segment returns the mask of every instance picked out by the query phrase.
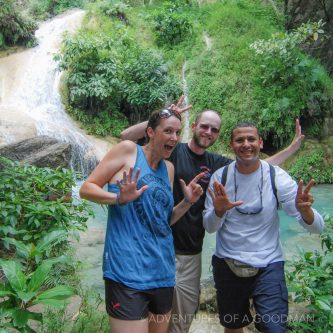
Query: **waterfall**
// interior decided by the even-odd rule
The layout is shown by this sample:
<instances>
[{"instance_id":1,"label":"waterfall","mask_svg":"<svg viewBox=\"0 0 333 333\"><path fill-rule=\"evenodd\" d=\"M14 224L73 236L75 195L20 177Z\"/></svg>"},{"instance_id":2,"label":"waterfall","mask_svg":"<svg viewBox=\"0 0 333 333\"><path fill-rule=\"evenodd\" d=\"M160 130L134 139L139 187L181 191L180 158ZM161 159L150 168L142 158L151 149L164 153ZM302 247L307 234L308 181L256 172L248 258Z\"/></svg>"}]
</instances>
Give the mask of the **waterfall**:
<instances>
[{"instance_id":1,"label":"waterfall","mask_svg":"<svg viewBox=\"0 0 333 333\"><path fill-rule=\"evenodd\" d=\"M183 125L183 129L182 142L188 142L190 138L189 137L190 128L189 113L191 111L186 111L182 113L182 115L184 120ZM188 90L186 78L186 68L187 64L186 60L183 64L182 69L182 79L183 93L185 97L183 103L183 107L189 105L188 94Z\"/></svg>"},{"instance_id":2,"label":"waterfall","mask_svg":"<svg viewBox=\"0 0 333 333\"><path fill-rule=\"evenodd\" d=\"M204 43L205 41L207 51L211 51L212 47L212 41L208 34L206 33L208 32L204 32L203 35Z\"/></svg>"},{"instance_id":3,"label":"waterfall","mask_svg":"<svg viewBox=\"0 0 333 333\"><path fill-rule=\"evenodd\" d=\"M95 166L97 162L93 149L93 145L64 110L59 93L59 85L61 73L57 72L57 65L53 58L59 50L62 38L65 31L75 31L79 26L84 14L83 10L77 10L69 14L58 17L42 24L36 32L36 37L38 41L38 46L31 50L28 58L24 66L24 71L11 93L5 100L6 106L10 108L14 107L27 115L34 120L37 135L47 135L63 142L70 143L72 147L72 157L71 164L72 168L86 176Z\"/></svg>"},{"instance_id":4,"label":"waterfall","mask_svg":"<svg viewBox=\"0 0 333 333\"><path fill-rule=\"evenodd\" d=\"M182 113L184 121L183 125L183 129L182 142L188 142L190 139L190 126L189 111L185 111L187 112ZM182 68L182 81L183 93L185 97L183 103L183 107L189 105L188 94L188 89L186 77L186 71L187 61L184 61ZM207 51L211 51L212 47L212 41L208 34L205 32L203 33L203 37L206 47Z\"/></svg>"}]
</instances>

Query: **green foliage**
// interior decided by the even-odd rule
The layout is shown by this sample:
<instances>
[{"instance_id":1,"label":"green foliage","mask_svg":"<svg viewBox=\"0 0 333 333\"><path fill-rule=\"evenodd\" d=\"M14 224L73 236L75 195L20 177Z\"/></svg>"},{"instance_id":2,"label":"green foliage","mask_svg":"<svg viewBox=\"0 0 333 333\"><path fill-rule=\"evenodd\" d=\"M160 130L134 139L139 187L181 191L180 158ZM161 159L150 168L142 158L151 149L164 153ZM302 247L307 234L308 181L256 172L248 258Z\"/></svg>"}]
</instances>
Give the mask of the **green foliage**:
<instances>
[{"instance_id":1,"label":"green foliage","mask_svg":"<svg viewBox=\"0 0 333 333\"><path fill-rule=\"evenodd\" d=\"M289 324L292 331L297 333L310 332L316 333L329 332L333 332L333 282L332 278L333 272L333 218L327 215L325 218L325 228L323 233L320 237L322 241L322 251L313 251L307 252L301 251L299 258L289 263L289 270L287 275L289 287L289 291L295 292L295 297L294 302L299 303L308 303L307 307L314 316L313 320L306 322L293 321Z\"/></svg>"},{"instance_id":2,"label":"green foliage","mask_svg":"<svg viewBox=\"0 0 333 333\"><path fill-rule=\"evenodd\" d=\"M165 1L162 8L153 16L155 35L156 33L156 41L158 45L175 45L192 35L193 25L191 19L187 12L188 5L185 1L179 0L175 1Z\"/></svg>"},{"instance_id":3,"label":"green foliage","mask_svg":"<svg viewBox=\"0 0 333 333\"><path fill-rule=\"evenodd\" d=\"M302 126L308 136L320 136L324 118L331 112L333 97L333 82L317 61L305 56L292 42L284 43L284 50L298 59L289 70L285 64L274 52L270 59L270 63L266 62L263 55L253 57L254 51L248 46L259 40L268 41L271 35L283 30L282 22L270 5L263 5L262 1L225 1L212 4L204 4L200 7L188 6L187 13L192 19L193 25L192 36L189 40L189 46L185 42L163 48L164 52L173 64L174 71L181 72L181 67L186 59L186 76L189 99L193 107L192 114L208 108L216 110L222 115L221 142L228 142L230 130L238 120L247 119L256 122L263 130L264 139L270 142L270 148L277 149L290 142L294 128L295 117L301 118ZM321 22L313 27L305 25L297 30L297 35L308 36L305 43L322 34ZM211 147L221 153L221 143ZM279 41L283 34L278 33Z\"/></svg>"},{"instance_id":4,"label":"green foliage","mask_svg":"<svg viewBox=\"0 0 333 333\"><path fill-rule=\"evenodd\" d=\"M126 23L128 22L126 15L126 11L131 7L129 5L123 2L115 2L111 0L107 0L101 2L97 5L99 9L103 14L107 16L116 17L122 21Z\"/></svg>"},{"instance_id":5,"label":"green foliage","mask_svg":"<svg viewBox=\"0 0 333 333\"><path fill-rule=\"evenodd\" d=\"M4 166L0 173L0 235L2 240L5 237L11 237L15 239L20 240L27 244L33 241L39 240L52 231L61 229L69 231L74 230L84 230L89 214L87 210L87 204L83 202L75 202L71 197L72 186L74 186L73 173L67 169L58 170L54 170L47 168L39 168L28 165L22 165L2 159L0 160Z\"/></svg>"},{"instance_id":6,"label":"green foliage","mask_svg":"<svg viewBox=\"0 0 333 333\"><path fill-rule=\"evenodd\" d=\"M61 13L69 9L74 8L79 8L83 6L84 0L29 0L28 5L28 9L30 14L37 19L43 20L47 18Z\"/></svg>"},{"instance_id":7,"label":"green foliage","mask_svg":"<svg viewBox=\"0 0 333 333\"><path fill-rule=\"evenodd\" d=\"M256 113L259 115L259 126L265 128L265 134L275 132L273 139L273 143L277 146L281 146L289 140L288 132L293 128L292 120L301 116L307 120L307 133L313 136L319 136L325 114L329 112L330 108L330 101L332 97L332 84L327 92L327 82L323 69L314 61L302 55L298 47L306 43L308 44L317 40L319 35L324 33L323 28L324 22L302 24L299 28L289 33L281 32L273 34L271 39L265 40L261 39L256 41L250 45L260 59L261 65L261 69L258 73L256 81L261 85L261 89L257 91L256 97L262 99L261 110Z\"/></svg>"},{"instance_id":8,"label":"green foliage","mask_svg":"<svg viewBox=\"0 0 333 333\"><path fill-rule=\"evenodd\" d=\"M146 119L153 110L159 107L162 103L170 98L175 98L180 92L178 85L175 79L168 75L167 68L162 58L157 54L149 50L144 50L137 48L133 45L130 49L124 49L123 54L124 59L122 71L122 83L123 107L124 112L131 118L132 122L142 119Z\"/></svg>"},{"instance_id":9,"label":"green foliage","mask_svg":"<svg viewBox=\"0 0 333 333\"><path fill-rule=\"evenodd\" d=\"M0 261L1 276L0 295L0 327L7 331L15 328L22 332L35 332L29 325L29 319L42 321L42 314L31 312L30 307L37 304L55 307L64 306L66 300L75 293L73 288L67 286L72 278L64 281L65 274L73 273L73 265L72 260L64 255L67 251L69 243L69 234L75 235L79 230L84 230L86 221L91 213L84 202L76 202L71 195L74 184L74 176L72 172L66 169L58 170L52 170L48 168L39 168L28 165L23 165L0 158L0 251L2 259Z\"/></svg>"},{"instance_id":10,"label":"green foliage","mask_svg":"<svg viewBox=\"0 0 333 333\"><path fill-rule=\"evenodd\" d=\"M67 82L69 93L70 112L75 113L77 119L90 126L90 132L99 135L118 135L128 125L127 118L133 122L146 116L153 110L158 107L170 96L174 97L179 94L178 86L173 78L169 76L163 59L153 51L142 49L132 40L124 36L116 42L105 35L100 37L91 37L83 33L75 37L68 37L64 39L63 53L55 58L59 61L59 68L67 71Z\"/></svg>"},{"instance_id":11,"label":"green foliage","mask_svg":"<svg viewBox=\"0 0 333 333\"><path fill-rule=\"evenodd\" d=\"M318 149L299 157L288 169L289 174L294 178L298 180L303 179L305 183L309 182L313 177L317 184L324 183L333 183L333 165L327 162L326 163L324 151L322 149Z\"/></svg>"},{"instance_id":12,"label":"green foliage","mask_svg":"<svg viewBox=\"0 0 333 333\"><path fill-rule=\"evenodd\" d=\"M325 24L321 19L320 21L312 23L309 22L305 24L304 23L299 27L289 33L285 32L280 32L273 34L271 39L267 40L258 40L251 44L250 48L254 49L255 53L258 55L262 55L264 60L269 60L276 57L281 59L287 67L291 67L298 61L293 52L298 46L305 43L309 44L314 41L318 40L320 34L324 33L323 27Z\"/></svg>"},{"instance_id":13,"label":"green foliage","mask_svg":"<svg viewBox=\"0 0 333 333\"><path fill-rule=\"evenodd\" d=\"M117 75L119 61L113 50L115 43L106 36L87 38L83 33L75 37L67 36L63 42L63 50L62 55L58 55L54 58L59 61L59 69L69 71L67 81L70 94L70 102L72 106L80 108L87 111L89 115L95 116L101 111L109 106L109 100L116 104L120 99L119 92L120 81Z\"/></svg>"},{"instance_id":14,"label":"green foliage","mask_svg":"<svg viewBox=\"0 0 333 333\"><path fill-rule=\"evenodd\" d=\"M42 331L50 333L89 333L95 331L99 333L107 333L110 331L108 315L105 313L104 306L102 306L103 301L99 294L91 290L88 290L81 295L82 301L77 315L74 320L70 318L64 309L51 309L47 312L43 322Z\"/></svg>"},{"instance_id":15,"label":"green foliage","mask_svg":"<svg viewBox=\"0 0 333 333\"><path fill-rule=\"evenodd\" d=\"M49 257L52 249L58 244L63 242L67 238L68 234L66 230L54 230L44 236L35 243L31 243L25 244L25 242L17 240L13 238L7 237L2 238L3 243L6 249L9 250L10 245L14 247L16 251L15 253L18 258L22 258L25 262L27 267L33 266L34 263L39 264L43 257Z\"/></svg>"},{"instance_id":16,"label":"green foliage","mask_svg":"<svg viewBox=\"0 0 333 333\"><path fill-rule=\"evenodd\" d=\"M97 331L101 333L108 333L110 329L109 326L109 320L108 315L104 312L104 305L101 312L101 305L103 300L101 298L98 294L95 294L88 291L84 296L83 301L81 305L80 311L80 315L76 319L72 328L71 333L88 333L93 331Z\"/></svg>"},{"instance_id":17,"label":"green foliage","mask_svg":"<svg viewBox=\"0 0 333 333\"><path fill-rule=\"evenodd\" d=\"M7 46L19 45L32 47L36 44L36 40L34 36L34 33L37 28L37 24L30 18L22 14L16 6L13 0L0 0L0 48Z\"/></svg>"},{"instance_id":18,"label":"green foliage","mask_svg":"<svg viewBox=\"0 0 333 333\"><path fill-rule=\"evenodd\" d=\"M304 25L289 33L283 33L283 22L270 5L265 5L259 0L227 0L198 6L189 1L155 1L149 6L135 6L123 10L128 21L124 26L115 15L106 16L107 12L115 3L108 1L92 4L82 35L86 40L105 35L113 46L104 53L112 53L112 57L115 68L113 79L108 85L114 89L105 99L90 97L86 84L80 85L80 78L86 76L72 72L68 66L69 77L73 73L77 88L69 84L69 95L76 94L76 99L71 101L71 106L79 118L91 123L93 131L101 133L112 133L104 116L101 127L90 119L97 119L99 113L107 112L112 120L116 111L126 116L130 124L143 120L151 111L176 98L180 93L179 84L164 84L172 73L180 79L182 66L186 60L186 71L187 89L190 102L193 106L191 117L205 108L217 110L222 116L221 142L229 142L229 132L236 122L242 119L255 121L263 130L264 140L269 141L271 150L280 148L289 143L293 134L295 117L300 118L307 137L320 135L324 117L328 116L332 109L333 95L333 83L323 68L313 59L304 55L298 46L321 37L323 28L321 22ZM159 15L170 17L175 13L188 19L191 24L190 34L183 37L172 36L173 29L172 24L177 24L177 19L168 21L166 35L170 37L169 42L161 43L153 37L156 36L154 19ZM262 41L263 54L254 57L254 50L248 46L258 40ZM163 54L163 60L160 66L151 67L160 52L154 51L158 46ZM98 77L94 77L95 85L103 91L107 90ZM94 76L94 69L87 65L89 75ZM221 144L216 144L212 148L221 152ZM89 52L82 50L82 63ZM162 24L162 20L158 19L156 24ZM78 94L83 88L84 92L82 96ZM208 48L209 40L212 48Z\"/></svg>"},{"instance_id":19,"label":"green foliage","mask_svg":"<svg viewBox=\"0 0 333 333\"><path fill-rule=\"evenodd\" d=\"M125 115L117 111L111 113L111 115L105 111L100 112L96 117L93 117L81 110L76 108L69 107L66 108L68 112L72 117L80 122L83 128L85 128L88 133L101 136L106 136L110 135L114 136L119 137L124 128L129 126L128 120Z\"/></svg>"},{"instance_id":20,"label":"green foliage","mask_svg":"<svg viewBox=\"0 0 333 333\"><path fill-rule=\"evenodd\" d=\"M15 328L22 332L36 332L29 326L28 319L42 321L42 314L31 312L28 308L33 305L40 304L57 307L63 306L65 300L73 295L73 290L69 287L63 285L59 285L48 290L43 290L43 285L53 265L57 263L60 259L44 260L34 271L27 274L23 266L13 260L0 260L0 266L6 279L5 283L0 285L0 323L3 328Z\"/></svg>"}]
</instances>

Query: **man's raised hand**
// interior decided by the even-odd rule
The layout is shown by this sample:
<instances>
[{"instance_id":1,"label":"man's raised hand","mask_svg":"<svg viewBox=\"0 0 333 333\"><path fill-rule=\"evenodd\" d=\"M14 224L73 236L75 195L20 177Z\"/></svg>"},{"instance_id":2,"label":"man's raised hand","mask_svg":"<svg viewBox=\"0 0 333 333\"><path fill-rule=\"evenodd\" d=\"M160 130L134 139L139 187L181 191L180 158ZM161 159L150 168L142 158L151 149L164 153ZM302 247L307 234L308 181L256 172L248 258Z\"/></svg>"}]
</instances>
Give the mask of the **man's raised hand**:
<instances>
[{"instance_id":1,"label":"man's raised hand","mask_svg":"<svg viewBox=\"0 0 333 333\"><path fill-rule=\"evenodd\" d=\"M213 184L213 189L212 191L209 187L208 190L212 198L213 203L216 215L220 217L224 215L226 211L231 209L242 204L243 203L242 201L238 201L234 202L230 201L225 190L224 186L220 183L216 181Z\"/></svg>"},{"instance_id":2,"label":"man's raised hand","mask_svg":"<svg viewBox=\"0 0 333 333\"><path fill-rule=\"evenodd\" d=\"M171 110L174 111L178 112L180 114L192 108L192 105L189 105L182 108L183 107L181 107L184 101L185 97L183 94L179 99L177 103L176 104L172 104L170 107Z\"/></svg>"}]
</instances>

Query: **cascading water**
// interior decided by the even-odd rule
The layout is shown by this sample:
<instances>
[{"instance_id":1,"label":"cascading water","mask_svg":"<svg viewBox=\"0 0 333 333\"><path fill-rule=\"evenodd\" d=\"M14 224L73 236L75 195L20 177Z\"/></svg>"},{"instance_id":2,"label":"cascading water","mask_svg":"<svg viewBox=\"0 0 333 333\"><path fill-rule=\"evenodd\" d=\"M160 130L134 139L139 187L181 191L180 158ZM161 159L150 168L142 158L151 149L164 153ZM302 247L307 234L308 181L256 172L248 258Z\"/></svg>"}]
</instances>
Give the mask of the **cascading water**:
<instances>
[{"instance_id":1,"label":"cascading water","mask_svg":"<svg viewBox=\"0 0 333 333\"><path fill-rule=\"evenodd\" d=\"M188 89L186 77L186 73L187 61L184 61L182 68L182 81L183 93L185 97L183 103L183 107L188 106L189 104L188 93ZM182 114L184 119L183 128L182 142L188 142L190 138L190 126L189 111L187 111ZM206 45L206 49L207 51L211 51L212 47L212 43L211 39L208 34L205 31L203 34L203 38Z\"/></svg>"},{"instance_id":2,"label":"cascading water","mask_svg":"<svg viewBox=\"0 0 333 333\"><path fill-rule=\"evenodd\" d=\"M183 64L182 69L182 82L184 98L183 103L183 107L187 106L189 105L188 94L188 90L186 78L186 67L187 63L186 60ZM184 121L183 125L183 129L182 142L188 142L189 140L190 125L189 122L189 111L185 111L187 112L182 113Z\"/></svg>"},{"instance_id":3,"label":"cascading water","mask_svg":"<svg viewBox=\"0 0 333 333\"><path fill-rule=\"evenodd\" d=\"M70 143L72 147L72 168L86 176L93 169L97 162L96 158L93 151L93 145L65 112L59 93L59 85L61 73L57 71L57 63L53 60L54 54L58 52L64 32L76 29L79 25L84 15L84 11L74 11L76 12L56 18L51 21L42 24L39 30L36 31L36 37L38 41L38 46L33 49L30 57L25 65L25 71L18 84L10 95L5 99L6 106L18 108L34 120L36 129L38 135L47 135L63 142Z\"/></svg>"},{"instance_id":4,"label":"cascading water","mask_svg":"<svg viewBox=\"0 0 333 333\"><path fill-rule=\"evenodd\" d=\"M203 35L204 43L205 41L207 51L211 51L212 47L212 41L208 34L206 33L208 32L204 32Z\"/></svg>"}]
</instances>

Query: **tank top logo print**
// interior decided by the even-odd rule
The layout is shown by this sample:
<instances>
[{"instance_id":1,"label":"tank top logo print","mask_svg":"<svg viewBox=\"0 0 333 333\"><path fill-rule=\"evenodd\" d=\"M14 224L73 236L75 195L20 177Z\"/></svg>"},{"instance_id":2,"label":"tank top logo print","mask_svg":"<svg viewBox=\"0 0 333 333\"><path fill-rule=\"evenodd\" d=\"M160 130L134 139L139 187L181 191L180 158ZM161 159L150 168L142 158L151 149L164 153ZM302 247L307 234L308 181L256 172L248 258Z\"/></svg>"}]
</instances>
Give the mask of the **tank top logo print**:
<instances>
[{"instance_id":1,"label":"tank top logo print","mask_svg":"<svg viewBox=\"0 0 333 333\"><path fill-rule=\"evenodd\" d=\"M138 199L133 202L135 210L142 225L144 225L148 233L142 237L148 238L154 235L159 237L168 235L171 231L169 225L169 219L173 206L173 201L171 195L170 188L162 179L151 174L147 174L138 180L138 188L140 188L144 185L148 185L149 187Z\"/></svg>"}]
</instances>

